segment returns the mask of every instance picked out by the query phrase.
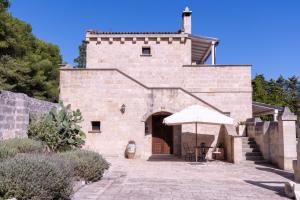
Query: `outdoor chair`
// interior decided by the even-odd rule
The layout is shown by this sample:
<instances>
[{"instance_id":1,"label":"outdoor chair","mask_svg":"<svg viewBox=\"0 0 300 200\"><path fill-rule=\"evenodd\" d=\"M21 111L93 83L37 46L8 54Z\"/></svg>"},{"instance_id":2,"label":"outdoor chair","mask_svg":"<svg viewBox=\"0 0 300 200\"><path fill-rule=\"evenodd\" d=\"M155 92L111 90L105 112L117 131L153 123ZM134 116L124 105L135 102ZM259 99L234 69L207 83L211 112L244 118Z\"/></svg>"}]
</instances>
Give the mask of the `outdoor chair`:
<instances>
[{"instance_id":1,"label":"outdoor chair","mask_svg":"<svg viewBox=\"0 0 300 200\"><path fill-rule=\"evenodd\" d=\"M189 161L193 160L193 159L195 155L195 151L191 148L189 146L187 143L183 143L183 147L185 152L185 160L191 160Z\"/></svg>"}]
</instances>

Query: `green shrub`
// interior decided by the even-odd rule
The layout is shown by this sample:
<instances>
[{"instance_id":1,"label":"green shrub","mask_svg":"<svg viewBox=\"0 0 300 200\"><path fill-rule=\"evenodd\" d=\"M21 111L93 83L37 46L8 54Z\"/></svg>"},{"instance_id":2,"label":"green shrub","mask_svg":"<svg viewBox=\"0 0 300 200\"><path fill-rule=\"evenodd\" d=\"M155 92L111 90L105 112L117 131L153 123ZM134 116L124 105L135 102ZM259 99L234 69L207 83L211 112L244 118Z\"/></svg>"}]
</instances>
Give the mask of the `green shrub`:
<instances>
[{"instance_id":1,"label":"green shrub","mask_svg":"<svg viewBox=\"0 0 300 200\"><path fill-rule=\"evenodd\" d=\"M29 137L37 139L43 141L47 146L49 151L59 151L70 150L74 148L80 148L84 143L85 135L81 128L78 124L83 121L82 116L80 110L72 111L70 105L64 107L63 103L60 103L60 107L52 109L49 113L45 115L38 118L31 118L29 127L28 132Z\"/></svg>"},{"instance_id":2,"label":"green shrub","mask_svg":"<svg viewBox=\"0 0 300 200\"><path fill-rule=\"evenodd\" d=\"M83 179L88 182L92 182L97 181L101 179L105 170L109 168L109 163L99 154L98 153L86 150L75 150L73 151L63 152L59 154L62 157L70 161L73 166L74 170L74 175L76 178Z\"/></svg>"},{"instance_id":3,"label":"green shrub","mask_svg":"<svg viewBox=\"0 0 300 200\"><path fill-rule=\"evenodd\" d=\"M14 197L20 200L30 199L33 200L62 200L70 196L72 192L72 168L69 163L57 156L52 156L40 154L18 154L17 156L7 159L0 164L0 200L2 196L5 199Z\"/></svg>"},{"instance_id":4,"label":"green shrub","mask_svg":"<svg viewBox=\"0 0 300 200\"><path fill-rule=\"evenodd\" d=\"M26 138L12 138L14 139L9 139L0 141L0 161L7 158L12 157L19 153L36 153L41 152L45 149L44 148L41 142Z\"/></svg>"}]
</instances>

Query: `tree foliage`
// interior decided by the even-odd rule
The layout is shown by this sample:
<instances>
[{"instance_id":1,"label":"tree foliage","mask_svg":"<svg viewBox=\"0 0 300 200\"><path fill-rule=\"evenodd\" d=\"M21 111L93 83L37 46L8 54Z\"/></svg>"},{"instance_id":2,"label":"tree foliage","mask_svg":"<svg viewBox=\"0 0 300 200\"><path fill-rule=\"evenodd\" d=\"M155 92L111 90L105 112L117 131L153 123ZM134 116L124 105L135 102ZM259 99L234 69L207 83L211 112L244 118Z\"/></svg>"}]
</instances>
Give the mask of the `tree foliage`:
<instances>
[{"instance_id":1,"label":"tree foliage","mask_svg":"<svg viewBox=\"0 0 300 200\"><path fill-rule=\"evenodd\" d=\"M35 139L43 141L47 146L49 151L52 152L68 150L75 148L81 147L84 143L85 135L78 123L83 122L83 119L80 110L72 111L70 105L65 106L61 102L59 108L54 108L47 114L41 117L31 119L29 126L28 132L28 136Z\"/></svg>"},{"instance_id":2,"label":"tree foliage","mask_svg":"<svg viewBox=\"0 0 300 200\"><path fill-rule=\"evenodd\" d=\"M62 61L62 60L58 46L45 42L37 38L33 35L31 25L28 24L12 16L7 10L10 2L7 0L0 0L0 89L24 93L30 96L42 99L46 99L52 101L58 101L59 65Z\"/></svg>"},{"instance_id":3,"label":"tree foliage","mask_svg":"<svg viewBox=\"0 0 300 200\"><path fill-rule=\"evenodd\" d=\"M86 51L87 43L84 41L82 41L81 45L79 47L79 56L73 60L75 61L74 62L78 64L74 67L79 68L86 68Z\"/></svg>"},{"instance_id":4,"label":"tree foliage","mask_svg":"<svg viewBox=\"0 0 300 200\"><path fill-rule=\"evenodd\" d=\"M267 80L265 78L262 74L258 74L252 81L253 93L253 101L256 101L273 105L280 106L288 106L292 112L296 113L300 120L300 81L298 77L294 76L290 77L286 79L282 76L281 76L276 80L273 79Z\"/></svg>"}]
</instances>

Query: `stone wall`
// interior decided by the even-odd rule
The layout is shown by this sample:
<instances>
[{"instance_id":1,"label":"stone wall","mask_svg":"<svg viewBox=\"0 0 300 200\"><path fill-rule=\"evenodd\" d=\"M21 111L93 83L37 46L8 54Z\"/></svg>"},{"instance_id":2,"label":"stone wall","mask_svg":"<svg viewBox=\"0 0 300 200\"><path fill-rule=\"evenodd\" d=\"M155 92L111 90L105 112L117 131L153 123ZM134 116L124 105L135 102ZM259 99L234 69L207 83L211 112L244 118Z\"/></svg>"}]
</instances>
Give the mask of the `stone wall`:
<instances>
[{"instance_id":1,"label":"stone wall","mask_svg":"<svg viewBox=\"0 0 300 200\"><path fill-rule=\"evenodd\" d=\"M57 104L28 97L27 95L20 93L16 93L5 91L0 91L0 139L5 139L17 137L27 137L27 129L29 121L29 115L32 114L37 115L35 114L40 114L48 112L53 107L57 106Z\"/></svg>"},{"instance_id":2,"label":"stone wall","mask_svg":"<svg viewBox=\"0 0 300 200\"><path fill-rule=\"evenodd\" d=\"M293 165L292 161L296 159L296 126L295 119L296 121L296 116L292 114L286 106L283 113L279 118L277 122L273 122L267 121L263 122L257 119L248 120L247 125L247 134L249 138L254 138L259 147L260 150L263 155L264 159L271 163L277 165L280 169L293 170Z\"/></svg>"},{"instance_id":3,"label":"stone wall","mask_svg":"<svg viewBox=\"0 0 300 200\"><path fill-rule=\"evenodd\" d=\"M278 159L279 151L278 153L279 141L279 133L278 122L271 122L267 121L263 122L259 121L261 122L252 122L247 124L247 133L250 138L255 138L256 143L259 145L260 150L263 155L264 159L265 159L271 163L276 164L279 162Z\"/></svg>"},{"instance_id":4,"label":"stone wall","mask_svg":"<svg viewBox=\"0 0 300 200\"><path fill-rule=\"evenodd\" d=\"M151 134L145 134L145 122L149 124L149 130L151 130L151 115L164 111L170 113L178 112L188 106L196 104L215 109L208 104L197 97L183 90L176 88L150 88L116 70L108 69L86 69L82 70L72 69L62 69L60 75L61 75L60 86L60 99L67 104L71 104L73 109L80 109L82 113L84 120L82 124L83 129L87 134L87 138L85 148L94 150L106 155L117 156L123 156L124 151L129 140L135 140L137 147L137 155L146 158L152 155L152 139ZM209 145L216 146L219 137L220 125L198 125L199 137L199 144L204 141ZM177 140L173 145L178 147L173 151L180 155L180 148L179 143L188 142L195 146L195 125L183 125L180 131L182 137ZM95 133L91 131L91 121L101 121L101 132ZM120 108L124 104L126 108L124 113L120 112Z\"/></svg>"},{"instance_id":5,"label":"stone wall","mask_svg":"<svg viewBox=\"0 0 300 200\"><path fill-rule=\"evenodd\" d=\"M296 130L297 138L299 138L300 134L300 121L297 121L296 124Z\"/></svg>"}]
</instances>

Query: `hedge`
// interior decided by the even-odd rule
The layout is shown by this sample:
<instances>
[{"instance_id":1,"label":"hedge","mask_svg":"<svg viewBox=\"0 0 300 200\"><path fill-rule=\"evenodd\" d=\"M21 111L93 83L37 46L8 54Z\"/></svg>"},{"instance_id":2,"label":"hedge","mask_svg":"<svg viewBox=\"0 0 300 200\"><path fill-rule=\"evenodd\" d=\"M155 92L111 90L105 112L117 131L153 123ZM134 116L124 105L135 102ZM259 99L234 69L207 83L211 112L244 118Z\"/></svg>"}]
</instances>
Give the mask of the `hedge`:
<instances>
[{"instance_id":1,"label":"hedge","mask_svg":"<svg viewBox=\"0 0 300 200\"><path fill-rule=\"evenodd\" d=\"M34 153L43 152L44 148L41 142L26 138L12 138L14 139L1 140L0 143L0 161L7 158L12 157L13 157L19 153Z\"/></svg>"},{"instance_id":2,"label":"hedge","mask_svg":"<svg viewBox=\"0 0 300 200\"><path fill-rule=\"evenodd\" d=\"M72 193L72 168L69 163L58 156L53 156L41 154L19 154L13 158L9 158L0 163L0 199L14 198L21 200L29 199L34 200L62 200L69 197Z\"/></svg>"},{"instance_id":3,"label":"hedge","mask_svg":"<svg viewBox=\"0 0 300 200\"><path fill-rule=\"evenodd\" d=\"M101 179L105 170L109 169L109 163L99 154L95 152L86 150L81 150L76 150L59 153L59 155L70 162L74 169L74 176L78 179L84 180L87 182L93 182L97 181Z\"/></svg>"}]
</instances>

